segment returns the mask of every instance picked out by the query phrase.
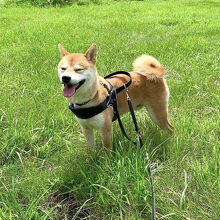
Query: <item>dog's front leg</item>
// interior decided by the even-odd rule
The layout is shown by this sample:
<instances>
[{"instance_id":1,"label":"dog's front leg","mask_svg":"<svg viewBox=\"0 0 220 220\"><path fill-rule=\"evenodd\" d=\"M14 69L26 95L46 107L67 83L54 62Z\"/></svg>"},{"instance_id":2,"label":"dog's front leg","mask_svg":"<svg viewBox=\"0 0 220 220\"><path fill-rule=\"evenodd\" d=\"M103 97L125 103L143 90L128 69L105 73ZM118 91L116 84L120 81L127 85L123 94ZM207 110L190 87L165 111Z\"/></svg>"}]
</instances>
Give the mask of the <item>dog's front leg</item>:
<instances>
[{"instance_id":1,"label":"dog's front leg","mask_svg":"<svg viewBox=\"0 0 220 220\"><path fill-rule=\"evenodd\" d=\"M89 149L89 150L94 151L95 149L95 138L93 128L85 127L81 126L82 128L83 133L86 139L87 145Z\"/></svg>"}]
</instances>

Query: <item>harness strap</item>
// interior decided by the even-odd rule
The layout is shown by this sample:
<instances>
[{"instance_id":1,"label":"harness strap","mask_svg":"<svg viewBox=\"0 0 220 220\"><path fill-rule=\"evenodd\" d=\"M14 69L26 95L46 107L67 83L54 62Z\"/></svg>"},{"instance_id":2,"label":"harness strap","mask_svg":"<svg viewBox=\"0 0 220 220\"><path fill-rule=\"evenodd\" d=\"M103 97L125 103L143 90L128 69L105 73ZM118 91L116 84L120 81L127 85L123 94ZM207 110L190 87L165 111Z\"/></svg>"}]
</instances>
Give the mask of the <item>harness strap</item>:
<instances>
[{"instance_id":1,"label":"harness strap","mask_svg":"<svg viewBox=\"0 0 220 220\"><path fill-rule=\"evenodd\" d=\"M90 102L92 99L91 99L87 101L82 103L75 103L76 105L81 106L82 106Z\"/></svg>"},{"instance_id":2,"label":"harness strap","mask_svg":"<svg viewBox=\"0 0 220 220\"><path fill-rule=\"evenodd\" d=\"M105 109L109 107L110 96L107 96L105 100L101 103L99 105L86 108L81 108L76 106L72 103L69 103L69 109L79 118L83 119L87 119L92 117L100 113L105 110Z\"/></svg>"},{"instance_id":3,"label":"harness strap","mask_svg":"<svg viewBox=\"0 0 220 220\"><path fill-rule=\"evenodd\" d=\"M106 109L107 108L108 108L111 103L112 98L111 97L111 91L113 91L113 87L109 82L110 86L110 90L107 85L103 83L101 83L108 92L109 94L103 102L96 106L89 107L85 108L81 108L76 106L72 103L69 103L69 109L79 118L83 119L87 119L92 117L100 113ZM88 103L90 100L87 102ZM76 105L78 105L77 103Z\"/></svg>"},{"instance_id":4,"label":"harness strap","mask_svg":"<svg viewBox=\"0 0 220 220\"><path fill-rule=\"evenodd\" d=\"M104 77L104 79L106 79L119 74L127 75L130 79L129 81L122 86L118 88L114 89L116 90L116 93L118 93L122 91L126 86L126 88L130 86L132 82L132 79L130 73L123 71L117 71L115 72L114 72Z\"/></svg>"}]
</instances>

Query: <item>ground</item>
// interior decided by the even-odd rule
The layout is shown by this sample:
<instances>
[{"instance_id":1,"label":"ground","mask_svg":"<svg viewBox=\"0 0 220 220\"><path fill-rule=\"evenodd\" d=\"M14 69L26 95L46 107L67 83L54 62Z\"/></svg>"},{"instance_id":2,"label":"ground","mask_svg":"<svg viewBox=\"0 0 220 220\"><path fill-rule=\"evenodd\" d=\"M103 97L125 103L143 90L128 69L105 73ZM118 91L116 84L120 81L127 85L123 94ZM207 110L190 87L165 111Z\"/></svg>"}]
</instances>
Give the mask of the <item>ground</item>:
<instances>
[{"instance_id":1,"label":"ground","mask_svg":"<svg viewBox=\"0 0 220 220\"><path fill-rule=\"evenodd\" d=\"M135 1L112 2L108 4L49 8L8 8L0 7L0 89L0 219L75 219L79 218L96 219L151 219L151 187L147 170L148 161L144 159L147 152L151 158L156 200L157 219L220 219L219 184L219 58L219 25L220 3L216 1L190 1L186 0L170 1L149 1ZM93 43L97 43L98 53L98 61L97 66L99 74L103 76L118 70L131 71L133 59L142 54L149 54L157 58L166 67L166 78L170 90L169 117L176 130L173 138L152 123L144 109L136 113L138 122L145 145L140 151L122 137L119 127L114 123L113 145L115 153L110 158L101 148L101 142L98 136L98 151L92 155L87 153L84 138L76 121L69 109L62 93L56 70L59 59L58 43L62 43L69 52L84 52ZM130 118L126 114L122 119L130 136L135 136Z\"/></svg>"}]
</instances>

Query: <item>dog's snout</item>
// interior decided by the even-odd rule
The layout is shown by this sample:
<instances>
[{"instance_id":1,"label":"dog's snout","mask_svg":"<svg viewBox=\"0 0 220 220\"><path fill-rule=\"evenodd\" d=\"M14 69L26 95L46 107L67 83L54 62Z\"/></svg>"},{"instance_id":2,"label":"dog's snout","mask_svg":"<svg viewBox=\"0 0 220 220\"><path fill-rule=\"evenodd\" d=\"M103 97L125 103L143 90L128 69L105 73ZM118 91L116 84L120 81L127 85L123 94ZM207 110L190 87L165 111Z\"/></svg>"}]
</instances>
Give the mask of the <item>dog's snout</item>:
<instances>
[{"instance_id":1,"label":"dog's snout","mask_svg":"<svg viewBox=\"0 0 220 220\"><path fill-rule=\"evenodd\" d=\"M67 76L62 76L62 82L65 83L69 83L71 79L71 77Z\"/></svg>"}]
</instances>

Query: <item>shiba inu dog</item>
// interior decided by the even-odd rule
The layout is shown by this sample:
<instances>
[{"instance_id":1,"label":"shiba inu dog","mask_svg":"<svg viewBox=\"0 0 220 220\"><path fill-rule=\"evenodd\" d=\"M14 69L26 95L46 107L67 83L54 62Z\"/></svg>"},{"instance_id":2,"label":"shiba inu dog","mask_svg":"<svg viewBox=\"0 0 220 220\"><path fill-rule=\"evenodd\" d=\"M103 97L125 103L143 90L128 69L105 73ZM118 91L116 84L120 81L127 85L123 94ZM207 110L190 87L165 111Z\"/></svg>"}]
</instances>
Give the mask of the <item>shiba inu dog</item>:
<instances>
[{"instance_id":1,"label":"shiba inu dog","mask_svg":"<svg viewBox=\"0 0 220 220\"><path fill-rule=\"evenodd\" d=\"M81 108L86 108L99 105L109 95L107 89L103 86L104 84L109 85L107 81L98 75L96 67L97 51L96 45L93 43L85 53L70 53L65 50L61 44L58 45L61 56L61 60L58 65L58 75L63 87L63 94L67 99L69 103ZM163 66L154 58L152 56L142 55L133 62L133 71L131 72L132 82L128 89L128 93L132 101L134 108L145 107L153 121L162 128L166 129L173 133L173 128L168 119L168 106L169 90L164 78L165 70ZM85 136L88 146L94 149L95 145L94 129L96 129L100 132L102 140L104 146L111 150L112 123L113 113L114 115L113 108L110 106L102 112L88 119L83 119L76 116L76 118L80 125ZM120 115L121 115L129 111L125 91L121 91L117 96L118 102L118 110ZM118 75L107 79L117 89L129 80L129 77L124 75Z\"/></svg>"}]
</instances>

